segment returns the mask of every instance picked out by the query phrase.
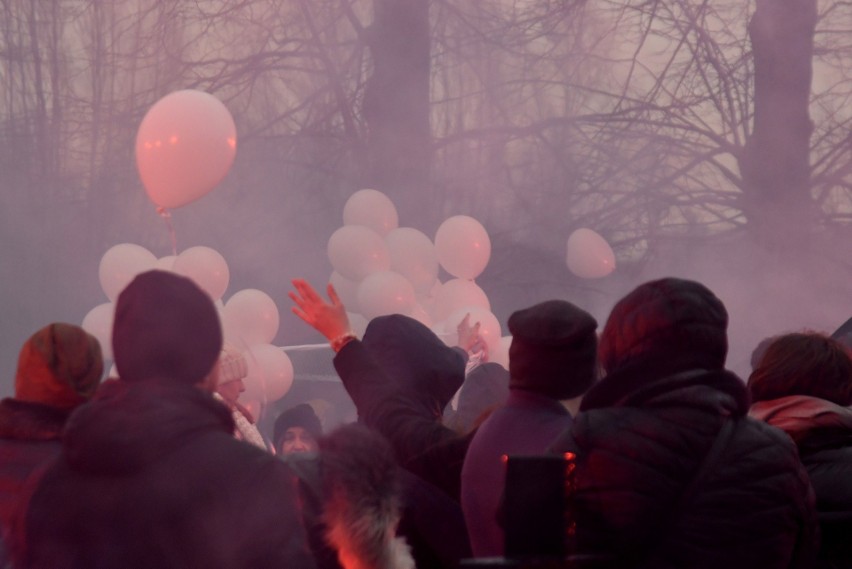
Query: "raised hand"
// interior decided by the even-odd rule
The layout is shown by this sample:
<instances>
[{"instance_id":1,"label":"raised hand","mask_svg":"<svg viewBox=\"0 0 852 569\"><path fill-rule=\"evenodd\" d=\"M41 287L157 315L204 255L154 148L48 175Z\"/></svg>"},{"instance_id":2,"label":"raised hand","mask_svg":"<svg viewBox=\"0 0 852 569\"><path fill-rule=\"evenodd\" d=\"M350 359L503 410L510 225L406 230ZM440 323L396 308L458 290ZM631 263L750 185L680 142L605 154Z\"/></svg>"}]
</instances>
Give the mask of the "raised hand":
<instances>
[{"instance_id":1,"label":"raised hand","mask_svg":"<svg viewBox=\"0 0 852 569\"><path fill-rule=\"evenodd\" d=\"M470 314L468 313L457 326L458 340L457 345L469 353L473 351L474 346L480 344L480 323L476 322L472 327L470 324Z\"/></svg>"},{"instance_id":2,"label":"raised hand","mask_svg":"<svg viewBox=\"0 0 852 569\"><path fill-rule=\"evenodd\" d=\"M307 281L300 279L294 279L292 283L297 292L289 292L288 295L296 306L292 307L293 313L322 334L330 341L337 339L351 331L349 320L345 308L331 284L327 286L327 292L330 302L326 302Z\"/></svg>"}]
</instances>

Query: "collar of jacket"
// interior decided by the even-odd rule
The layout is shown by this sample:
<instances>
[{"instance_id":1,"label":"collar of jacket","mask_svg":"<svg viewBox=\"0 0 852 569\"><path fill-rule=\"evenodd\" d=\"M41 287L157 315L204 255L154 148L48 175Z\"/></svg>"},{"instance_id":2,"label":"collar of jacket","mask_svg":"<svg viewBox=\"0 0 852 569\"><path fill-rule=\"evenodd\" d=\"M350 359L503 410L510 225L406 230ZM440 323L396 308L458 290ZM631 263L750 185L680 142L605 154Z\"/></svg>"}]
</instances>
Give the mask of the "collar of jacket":
<instances>
[{"instance_id":1,"label":"collar of jacket","mask_svg":"<svg viewBox=\"0 0 852 569\"><path fill-rule=\"evenodd\" d=\"M651 400L679 393L684 394L684 403L711 406L716 404L712 399L713 394L720 399L719 403L733 416L743 416L748 412L750 400L747 390L743 381L731 372L724 370L693 369L663 376L637 368L624 368L607 376L596 384L585 394L580 407L581 411L598 408L613 407L642 407Z\"/></svg>"},{"instance_id":2,"label":"collar of jacket","mask_svg":"<svg viewBox=\"0 0 852 569\"><path fill-rule=\"evenodd\" d=\"M59 408L37 403L22 401L12 398L5 398L0 403L0 438L18 440L43 441L59 439L66 421L72 410Z\"/></svg>"},{"instance_id":3,"label":"collar of jacket","mask_svg":"<svg viewBox=\"0 0 852 569\"><path fill-rule=\"evenodd\" d=\"M777 399L757 402L750 408L749 415L784 431L800 445L806 441L830 444L835 439L848 440L852 435L852 409L819 398L800 395L793 395Z\"/></svg>"}]
</instances>

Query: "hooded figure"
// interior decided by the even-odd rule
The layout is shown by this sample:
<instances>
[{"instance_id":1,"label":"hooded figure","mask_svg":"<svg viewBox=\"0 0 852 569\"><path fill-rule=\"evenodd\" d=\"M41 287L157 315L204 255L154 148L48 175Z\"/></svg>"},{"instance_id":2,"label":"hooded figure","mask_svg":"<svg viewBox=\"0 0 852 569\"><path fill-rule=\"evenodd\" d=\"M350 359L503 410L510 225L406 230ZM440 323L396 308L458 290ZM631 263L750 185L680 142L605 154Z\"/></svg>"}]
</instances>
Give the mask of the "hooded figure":
<instances>
[{"instance_id":1,"label":"hooded figure","mask_svg":"<svg viewBox=\"0 0 852 569\"><path fill-rule=\"evenodd\" d=\"M362 341L353 340L345 344L334 359L334 365L358 411L360 421L385 436L401 466L407 471L401 474L403 506L401 529L411 546L419 568L452 566L471 554L462 513L458 502L461 467L471 436L460 436L441 423L441 412L464 380L466 353L461 349L448 347L423 324L407 316L391 315L372 319Z\"/></svg>"},{"instance_id":2,"label":"hooded figure","mask_svg":"<svg viewBox=\"0 0 852 569\"><path fill-rule=\"evenodd\" d=\"M77 326L64 323L52 323L33 334L25 343L20 351L15 381L15 397L0 400L0 519L4 533L8 532L12 513L20 498L22 489L29 476L40 466L46 464L59 453L61 447L59 439L69 415L76 407L91 398L100 382L103 369L101 348L96 338Z\"/></svg>"},{"instance_id":3,"label":"hooded figure","mask_svg":"<svg viewBox=\"0 0 852 569\"><path fill-rule=\"evenodd\" d=\"M578 554L614 556L613 567L764 568L813 567L818 542L813 493L792 441L779 431L746 416L750 401L743 382L724 368L727 345L727 313L721 301L699 282L667 278L642 284L614 306L601 337L599 353L606 376L586 393L572 426L554 446L554 451L576 454L568 521L574 529L571 545Z\"/></svg>"},{"instance_id":4,"label":"hooded figure","mask_svg":"<svg viewBox=\"0 0 852 569\"><path fill-rule=\"evenodd\" d=\"M448 347L427 327L415 319L400 314L374 318L366 329L363 340L348 342L334 359L334 365L357 409L360 421L382 433L390 442L401 465L447 492L457 500L459 495L461 466L471 437L461 437L441 423L442 411L464 381L467 353L459 348Z\"/></svg>"},{"instance_id":5,"label":"hooded figure","mask_svg":"<svg viewBox=\"0 0 852 569\"><path fill-rule=\"evenodd\" d=\"M234 424L228 409L212 397L213 386L208 382L222 346L221 328L213 301L191 280L162 270L138 274L117 299L113 333L113 352L121 379L106 382L90 403L77 409L64 432L62 457L49 468L33 495L26 516L26 537L18 543L16 568L213 568L314 567L297 508L293 476L287 466L262 450L232 438Z\"/></svg>"},{"instance_id":6,"label":"hooded figure","mask_svg":"<svg viewBox=\"0 0 852 569\"><path fill-rule=\"evenodd\" d=\"M504 532L498 521L498 510L503 493L505 476L503 456L543 454L561 433L571 425L571 415L560 401L575 398L585 392L595 379L597 339L595 333L597 322L588 313L566 301L550 300L513 313L507 322L513 339L509 352L509 395L505 405L494 411L480 426L472 440L464 461L461 494L462 504L474 557L494 557L503 555Z\"/></svg>"}]
</instances>

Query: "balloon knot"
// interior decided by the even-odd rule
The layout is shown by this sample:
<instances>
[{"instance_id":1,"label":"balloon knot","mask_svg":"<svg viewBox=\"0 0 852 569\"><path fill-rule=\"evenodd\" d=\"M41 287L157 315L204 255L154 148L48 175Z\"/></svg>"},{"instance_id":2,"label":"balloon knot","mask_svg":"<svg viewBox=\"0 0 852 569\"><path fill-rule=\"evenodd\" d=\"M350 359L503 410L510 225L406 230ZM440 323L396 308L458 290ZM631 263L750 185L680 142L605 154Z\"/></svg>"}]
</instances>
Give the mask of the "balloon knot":
<instances>
[{"instance_id":1,"label":"balloon knot","mask_svg":"<svg viewBox=\"0 0 852 569\"><path fill-rule=\"evenodd\" d=\"M162 217L167 219L171 217L171 213L164 207L162 206L158 206L156 212Z\"/></svg>"}]
</instances>

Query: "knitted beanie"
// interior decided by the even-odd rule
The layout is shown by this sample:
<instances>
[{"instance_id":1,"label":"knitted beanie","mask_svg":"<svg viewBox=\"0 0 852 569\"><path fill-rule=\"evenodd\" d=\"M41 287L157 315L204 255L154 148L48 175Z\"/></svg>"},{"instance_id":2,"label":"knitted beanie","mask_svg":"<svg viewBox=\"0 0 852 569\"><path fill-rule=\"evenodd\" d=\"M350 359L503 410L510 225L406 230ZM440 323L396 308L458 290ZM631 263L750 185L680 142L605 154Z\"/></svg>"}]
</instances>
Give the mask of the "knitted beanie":
<instances>
[{"instance_id":1,"label":"knitted beanie","mask_svg":"<svg viewBox=\"0 0 852 569\"><path fill-rule=\"evenodd\" d=\"M115 364L121 380L136 381L157 378L192 384L202 381L211 371L222 349L222 333L217 312L212 300L204 291L188 278L166 271L153 270L138 275L119 295L116 305L112 339Z\"/></svg>"},{"instance_id":2,"label":"knitted beanie","mask_svg":"<svg viewBox=\"0 0 852 569\"><path fill-rule=\"evenodd\" d=\"M306 403L302 403L295 406L282 412L276 420L274 425L273 434L273 441L275 449L279 448L287 430L292 427L302 427L316 439L319 439L322 435L322 426L312 406Z\"/></svg>"},{"instance_id":3,"label":"knitted beanie","mask_svg":"<svg viewBox=\"0 0 852 569\"><path fill-rule=\"evenodd\" d=\"M230 344L225 344L219 356L219 371L218 384L220 385L245 378L248 374L248 367L246 358L242 351Z\"/></svg>"},{"instance_id":4,"label":"knitted beanie","mask_svg":"<svg viewBox=\"0 0 852 569\"><path fill-rule=\"evenodd\" d=\"M510 389L526 390L559 400L576 397L584 393L595 381L597 340L595 332L598 323L591 315L569 302L561 300L550 300L513 313L508 320L508 327L512 336L509 354Z\"/></svg>"},{"instance_id":5,"label":"knitted beanie","mask_svg":"<svg viewBox=\"0 0 852 569\"><path fill-rule=\"evenodd\" d=\"M86 401L92 396L100 382L103 369L103 362L101 348L96 338L77 326L65 323L52 323L33 334L25 343L20 351L15 379L15 397L19 400L38 403L69 410Z\"/></svg>"}]
</instances>

